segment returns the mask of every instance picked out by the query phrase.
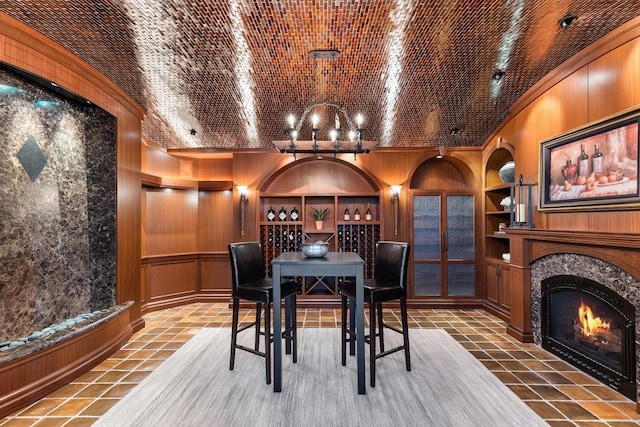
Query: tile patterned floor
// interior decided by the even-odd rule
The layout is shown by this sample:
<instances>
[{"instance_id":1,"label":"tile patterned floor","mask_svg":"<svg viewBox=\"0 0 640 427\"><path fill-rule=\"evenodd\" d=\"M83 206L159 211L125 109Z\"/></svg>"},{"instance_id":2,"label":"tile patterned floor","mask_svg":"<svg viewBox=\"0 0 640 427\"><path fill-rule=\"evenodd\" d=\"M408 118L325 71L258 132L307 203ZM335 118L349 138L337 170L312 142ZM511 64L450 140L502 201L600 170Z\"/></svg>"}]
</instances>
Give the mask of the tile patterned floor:
<instances>
[{"instance_id":1,"label":"tile patterned floor","mask_svg":"<svg viewBox=\"0 0 640 427\"><path fill-rule=\"evenodd\" d=\"M521 344L506 334L504 322L482 310L411 309L409 313L411 328L441 328L446 330L529 406L552 426L562 427L569 426L640 426L640 415L635 412L636 404L533 344ZM231 313L227 304L203 304L190 305L154 312L145 316L146 327L135 334L123 348L92 370L38 402L0 421L1 427L34 426L44 427L63 426L89 426L203 327L230 327ZM303 327L339 327L339 311L331 309L307 309L297 312ZM397 322L399 312L388 310L384 319L396 317Z\"/></svg>"}]
</instances>

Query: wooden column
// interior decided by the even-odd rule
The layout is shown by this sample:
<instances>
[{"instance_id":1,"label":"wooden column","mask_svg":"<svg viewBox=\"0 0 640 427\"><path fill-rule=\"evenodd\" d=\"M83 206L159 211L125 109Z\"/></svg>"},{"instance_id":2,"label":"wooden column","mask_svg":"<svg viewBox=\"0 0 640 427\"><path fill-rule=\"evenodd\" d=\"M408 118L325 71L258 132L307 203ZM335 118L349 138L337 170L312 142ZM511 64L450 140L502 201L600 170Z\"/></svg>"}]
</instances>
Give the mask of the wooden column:
<instances>
[{"instance_id":1,"label":"wooden column","mask_svg":"<svg viewBox=\"0 0 640 427\"><path fill-rule=\"evenodd\" d=\"M530 244L522 235L510 235L510 286L511 314L507 329L508 334L523 342L533 342L533 337L531 319L531 280L530 255L531 255Z\"/></svg>"}]
</instances>

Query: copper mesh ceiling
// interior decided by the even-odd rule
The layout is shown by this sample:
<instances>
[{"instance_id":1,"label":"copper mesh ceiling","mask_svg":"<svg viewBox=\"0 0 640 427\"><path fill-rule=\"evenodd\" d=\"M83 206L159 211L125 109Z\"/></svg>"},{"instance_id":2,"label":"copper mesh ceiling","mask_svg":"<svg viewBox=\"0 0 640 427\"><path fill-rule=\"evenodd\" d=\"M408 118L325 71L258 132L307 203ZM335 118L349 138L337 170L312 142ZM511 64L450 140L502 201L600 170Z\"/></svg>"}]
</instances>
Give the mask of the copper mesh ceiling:
<instances>
[{"instance_id":1,"label":"copper mesh ceiling","mask_svg":"<svg viewBox=\"0 0 640 427\"><path fill-rule=\"evenodd\" d=\"M312 101L333 100L351 115L364 114L367 139L388 147L455 146L479 146L508 114L508 107L545 74L594 41L638 15L637 1L551 0L461 0L457 1L363 0L248 1L236 0L123 0L32 1L0 0L0 10L32 27L83 59L124 89L147 110L142 131L151 144L167 148L204 148L224 150L271 149L271 141L282 139L288 113L299 116ZM318 49L332 49L340 51L338 59L311 59L308 52ZM319 108L320 127L329 127L336 112L329 107ZM563 31L557 22L568 12L579 19ZM500 83L490 78L497 69L506 72ZM460 130L452 137L452 127Z\"/></svg>"}]
</instances>

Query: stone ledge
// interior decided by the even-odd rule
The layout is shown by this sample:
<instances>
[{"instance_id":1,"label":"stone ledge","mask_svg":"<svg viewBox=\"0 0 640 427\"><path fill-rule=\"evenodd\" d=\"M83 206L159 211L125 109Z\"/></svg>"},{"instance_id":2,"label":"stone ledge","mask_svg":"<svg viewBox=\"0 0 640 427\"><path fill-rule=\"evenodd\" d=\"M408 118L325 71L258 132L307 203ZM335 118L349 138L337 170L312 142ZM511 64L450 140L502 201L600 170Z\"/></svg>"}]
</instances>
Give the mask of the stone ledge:
<instances>
[{"instance_id":1,"label":"stone ledge","mask_svg":"<svg viewBox=\"0 0 640 427\"><path fill-rule=\"evenodd\" d=\"M0 366L10 363L18 359L29 356L54 346L65 341L84 334L88 331L116 317L124 311L129 309L133 305L133 301L128 301L122 304L103 310L98 314L74 325L67 326L63 329L47 335L29 341L22 345L16 346L6 350L0 350Z\"/></svg>"}]
</instances>

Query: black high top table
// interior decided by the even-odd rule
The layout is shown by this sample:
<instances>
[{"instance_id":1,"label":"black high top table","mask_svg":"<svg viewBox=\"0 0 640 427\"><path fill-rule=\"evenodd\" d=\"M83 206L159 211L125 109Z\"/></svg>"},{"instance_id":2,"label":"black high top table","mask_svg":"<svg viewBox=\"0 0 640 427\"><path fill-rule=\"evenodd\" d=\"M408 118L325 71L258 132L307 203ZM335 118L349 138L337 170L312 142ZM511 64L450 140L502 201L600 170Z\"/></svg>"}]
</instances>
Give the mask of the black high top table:
<instances>
[{"instance_id":1,"label":"black high top table","mask_svg":"<svg viewBox=\"0 0 640 427\"><path fill-rule=\"evenodd\" d=\"M317 258L310 258L299 252L285 252L272 260L273 300L273 325L274 347L273 356L274 392L281 392L282 386L282 339L280 339L282 333L281 316L281 276L329 276L356 277L356 333L357 337L356 344L357 364L358 394L366 394L365 379L364 330L364 261L358 254L351 252L329 252L325 257Z\"/></svg>"}]
</instances>

